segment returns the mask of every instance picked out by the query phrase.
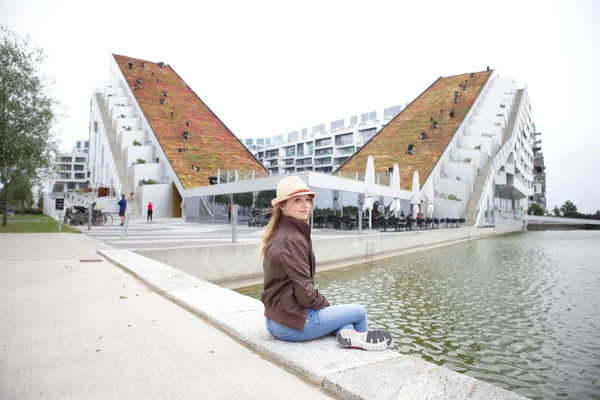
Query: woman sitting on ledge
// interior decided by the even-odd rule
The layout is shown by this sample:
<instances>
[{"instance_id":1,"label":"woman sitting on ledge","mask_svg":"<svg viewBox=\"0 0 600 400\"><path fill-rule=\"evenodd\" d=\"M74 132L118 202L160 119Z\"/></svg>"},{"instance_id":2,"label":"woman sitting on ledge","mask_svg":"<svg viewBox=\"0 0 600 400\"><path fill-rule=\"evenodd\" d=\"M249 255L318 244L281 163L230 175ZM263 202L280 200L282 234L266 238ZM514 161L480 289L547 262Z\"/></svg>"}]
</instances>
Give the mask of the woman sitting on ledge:
<instances>
[{"instance_id":1,"label":"woman sitting on ledge","mask_svg":"<svg viewBox=\"0 0 600 400\"><path fill-rule=\"evenodd\" d=\"M319 292L314 285L316 264L311 241L311 228L308 223L313 207L313 199L316 193L310 191L307 185L297 176L290 176L282 179L277 186L277 197L271 201L273 207L271 220L266 228L259 254L264 257L264 288L261 292L261 300L265 306L266 328L271 335L280 340L292 342L300 342L315 339L332 333L336 335L338 343L344 347L353 347L369 350L385 350L392 342L391 334L382 330L369 330L365 306L350 304L332 306Z\"/></svg>"}]
</instances>

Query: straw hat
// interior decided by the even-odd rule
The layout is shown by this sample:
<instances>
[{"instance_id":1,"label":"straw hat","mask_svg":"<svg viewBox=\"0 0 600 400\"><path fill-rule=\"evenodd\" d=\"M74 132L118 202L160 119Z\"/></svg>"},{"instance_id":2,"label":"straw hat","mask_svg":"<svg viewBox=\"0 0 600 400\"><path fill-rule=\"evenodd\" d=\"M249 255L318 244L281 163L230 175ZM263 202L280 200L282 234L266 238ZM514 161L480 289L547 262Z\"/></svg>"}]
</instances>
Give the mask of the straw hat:
<instances>
[{"instance_id":1,"label":"straw hat","mask_svg":"<svg viewBox=\"0 0 600 400\"><path fill-rule=\"evenodd\" d=\"M318 194L314 192L311 192L309 188L304 181L297 176L293 175L294 176L288 176L280 180L277 186L277 197L273 199L271 203L274 207L278 204L292 197L296 196L305 195L310 195L312 199Z\"/></svg>"}]
</instances>

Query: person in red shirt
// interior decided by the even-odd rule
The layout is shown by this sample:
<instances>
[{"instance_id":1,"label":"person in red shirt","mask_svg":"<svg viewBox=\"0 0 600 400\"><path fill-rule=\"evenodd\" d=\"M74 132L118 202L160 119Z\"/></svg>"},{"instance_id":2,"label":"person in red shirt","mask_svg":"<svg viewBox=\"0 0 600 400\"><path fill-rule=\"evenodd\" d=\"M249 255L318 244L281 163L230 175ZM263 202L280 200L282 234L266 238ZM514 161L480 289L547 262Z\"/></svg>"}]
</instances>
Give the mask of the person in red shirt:
<instances>
[{"instance_id":1,"label":"person in red shirt","mask_svg":"<svg viewBox=\"0 0 600 400\"><path fill-rule=\"evenodd\" d=\"M147 208L147 222L152 222L153 208L153 203L151 202L149 202Z\"/></svg>"}]
</instances>

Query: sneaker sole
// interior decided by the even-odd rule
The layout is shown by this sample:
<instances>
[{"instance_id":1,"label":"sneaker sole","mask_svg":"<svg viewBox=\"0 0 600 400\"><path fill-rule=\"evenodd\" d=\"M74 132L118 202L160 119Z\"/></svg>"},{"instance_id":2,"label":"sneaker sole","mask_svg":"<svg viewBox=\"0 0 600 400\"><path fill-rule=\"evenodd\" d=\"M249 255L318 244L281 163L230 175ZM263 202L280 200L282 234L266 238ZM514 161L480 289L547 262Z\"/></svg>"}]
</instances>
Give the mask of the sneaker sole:
<instances>
[{"instance_id":1,"label":"sneaker sole","mask_svg":"<svg viewBox=\"0 0 600 400\"><path fill-rule=\"evenodd\" d=\"M353 330L345 329L337 333L337 341L341 346L349 348L358 348L370 351L379 351L387 349L392 343L392 338L390 334L383 330L370 330L366 332L358 332Z\"/></svg>"}]
</instances>

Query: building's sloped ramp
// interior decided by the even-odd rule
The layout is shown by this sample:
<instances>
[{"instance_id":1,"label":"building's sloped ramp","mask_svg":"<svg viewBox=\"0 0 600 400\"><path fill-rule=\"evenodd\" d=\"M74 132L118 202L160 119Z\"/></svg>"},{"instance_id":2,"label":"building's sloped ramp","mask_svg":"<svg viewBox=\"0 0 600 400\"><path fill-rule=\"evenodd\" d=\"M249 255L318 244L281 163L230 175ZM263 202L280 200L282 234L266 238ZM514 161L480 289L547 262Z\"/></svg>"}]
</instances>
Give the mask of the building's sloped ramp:
<instances>
[{"instance_id":1,"label":"building's sloped ramp","mask_svg":"<svg viewBox=\"0 0 600 400\"><path fill-rule=\"evenodd\" d=\"M401 185L402 189L411 190L413 171L418 170L421 186L437 162L480 93L493 71L476 72L472 77L470 73L459 75L439 78L346 162L335 172L348 173L365 171L367 159L370 154L374 157L376 172L385 172L396 163L400 165ZM414 155L404 153L410 144L414 145ZM438 123L438 128L434 130L430 117ZM421 140L421 132L426 132L429 139ZM459 92L458 103L454 103L455 92ZM450 118L449 111L455 109L454 117ZM466 91L462 86L466 84Z\"/></svg>"},{"instance_id":2,"label":"building's sloped ramp","mask_svg":"<svg viewBox=\"0 0 600 400\"><path fill-rule=\"evenodd\" d=\"M262 165L170 66L119 55L113 55L145 116L185 189L209 185L209 177L216 175L218 170L256 171L266 175L267 171ZM183 138L186 131L188 139ZM133 68L128 68L131 61Z\"/></svg>"}]
</instances>

